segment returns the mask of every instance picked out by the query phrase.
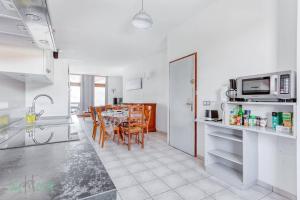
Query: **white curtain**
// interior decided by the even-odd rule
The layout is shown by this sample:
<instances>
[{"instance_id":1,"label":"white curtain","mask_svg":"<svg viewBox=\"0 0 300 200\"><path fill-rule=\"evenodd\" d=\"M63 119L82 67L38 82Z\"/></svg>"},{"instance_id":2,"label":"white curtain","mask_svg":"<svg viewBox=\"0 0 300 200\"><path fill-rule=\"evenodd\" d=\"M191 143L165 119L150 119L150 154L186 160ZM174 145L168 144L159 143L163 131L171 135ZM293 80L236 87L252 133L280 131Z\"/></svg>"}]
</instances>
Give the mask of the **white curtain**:
<instances>
[{"instance_id":1,"label":"white curtain","mask_svg":"<svg viewBox=\"0 0 300 200\"><path fill-rule=\"evenodd\" d=\"M80 99L81 97L80 105L80 109L81 113L88 111L89 106L93 106L94 104L94 87L95 85L94 80L94 76L90 75L82 75L81 80L81 92Z\"/></svg>"}]
</instances>

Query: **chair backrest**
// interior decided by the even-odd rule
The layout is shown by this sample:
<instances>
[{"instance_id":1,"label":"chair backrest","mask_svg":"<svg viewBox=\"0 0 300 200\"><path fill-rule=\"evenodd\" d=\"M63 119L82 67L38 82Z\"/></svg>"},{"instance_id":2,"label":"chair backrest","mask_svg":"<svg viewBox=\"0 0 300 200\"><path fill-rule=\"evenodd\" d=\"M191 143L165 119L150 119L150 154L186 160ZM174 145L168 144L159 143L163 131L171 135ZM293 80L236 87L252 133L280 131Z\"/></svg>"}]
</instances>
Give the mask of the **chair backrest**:
<instances>
[{"instance_id":1,"label":"chair backrest","mask_svg":"<svg viewBox=\"0 0 300 200\"><path fill-rule=\"evenodd\" d=\"M105 109L105 107L98 107L94 110L96 110L97 116L101 127L105 132L105 121L102 115L102 111L106 110Z\"/></svg>"},{"instance_id":2,"label":"chair backrest","mask_svg":"<svg viewBox=\"0 0 300 200\"><path fill-rule=\"evenodd\" d=\"M112 109L115 110L122 110L122 106L120 105L116 105L115 107L114 105Z\"/></svg>"},{"instance_id":3,"label":"chair backrest","mask_svg":"<svg viewBox=\"0 0 300 200\"><path fill-rule=\"evenodd\" d=\"M144 122L144 106L142 105L132 105L128 107L128 125L131 126L138 126L143 124Z\"/></svg>"},{"instance_id":4,"label":"chair backrest","mask_svg":"<svg viewBox=\"0 0 300 200\"><path fill-rule=\"evenodd\" d=\"M145 120L147 124L148 125L151 119L152 109L152 107L150 106L146 106L144 110Z\"/></svg>"},{"instance_id":5,"label":"chair backrest","mask_svg":"<svg viewBox=\"0 0 300 200\"><path fill-rule=\"evenodd\" d=\"M105 105L105 110L107 111L108 110L112 110L113 108L113 106L111 105Z\"/></svg>"},{"instance_id":6,"label":"chair backrest","mask_svg":"<svg viewBox=\"0 0 300 200\"><path fill-rule=\"evenodd\" d=\"M96 123L97 122L96 113L95 107L91 106L90 105L89 109L91 113L91 117L94 123Z\"/></svg>"}]
</instances>

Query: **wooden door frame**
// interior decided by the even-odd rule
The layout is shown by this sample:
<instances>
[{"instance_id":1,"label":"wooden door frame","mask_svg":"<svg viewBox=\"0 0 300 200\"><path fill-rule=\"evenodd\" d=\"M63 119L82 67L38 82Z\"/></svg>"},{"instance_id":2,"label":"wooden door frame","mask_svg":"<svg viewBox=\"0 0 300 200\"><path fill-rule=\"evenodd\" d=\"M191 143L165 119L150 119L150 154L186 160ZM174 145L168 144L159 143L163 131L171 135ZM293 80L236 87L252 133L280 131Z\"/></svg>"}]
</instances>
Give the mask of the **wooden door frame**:
<instances>
[{"instance_id":1,"label":"wooden door frame","mask_svg":"<svg viewBox=\"0 0 300 200\"><path fill-rule=\"evenodd\" d=\"M197 76L198 58L198 53L196 52L193 53L180 58L170 61L169 64L169 69L171 64L175 62L189 57L194 56L194 64L195 62L194 69L194 79L195 83L194 88L194 157L197 157L197 121L196 123L197 115L197 108L198 110L197 101L197 82Z\"/></svg>"}]
</instances>

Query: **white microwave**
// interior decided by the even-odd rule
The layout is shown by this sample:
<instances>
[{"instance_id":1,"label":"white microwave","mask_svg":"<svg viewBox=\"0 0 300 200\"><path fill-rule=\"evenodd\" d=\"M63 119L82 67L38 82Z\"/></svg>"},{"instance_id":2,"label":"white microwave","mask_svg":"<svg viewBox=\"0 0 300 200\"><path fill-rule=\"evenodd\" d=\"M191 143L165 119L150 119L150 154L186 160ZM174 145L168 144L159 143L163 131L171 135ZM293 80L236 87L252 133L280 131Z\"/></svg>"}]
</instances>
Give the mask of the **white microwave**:
<instances>
[{"instance_id":1,"label":"white microwave","mask_svg":"<svg viewBox=\"0 0 300 200\"><path fill-rule=\"evenodd\" d=\"M296 100L296 72L292 71L283 71L281 72L277 72L273 73L256 75L250 76L246 76L237 78L237 98L240 98L252 100L266 100L264 101L271 100L269 101L276 100L274 101L283 100Z\"/></svg>"}]
</instances>

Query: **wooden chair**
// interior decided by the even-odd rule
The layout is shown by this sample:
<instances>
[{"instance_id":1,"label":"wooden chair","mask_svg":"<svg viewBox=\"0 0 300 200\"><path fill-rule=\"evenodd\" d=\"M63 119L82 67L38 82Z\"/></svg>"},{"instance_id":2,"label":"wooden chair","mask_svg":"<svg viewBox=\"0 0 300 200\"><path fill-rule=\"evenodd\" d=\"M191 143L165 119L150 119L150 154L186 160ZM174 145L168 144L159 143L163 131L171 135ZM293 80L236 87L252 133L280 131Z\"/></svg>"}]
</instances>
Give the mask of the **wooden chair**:
<instances>
[{"instance_id":1,"label":"wooden chair","mask_svg":"<svg viewBox=\"0 0 300 200\"><path fill-rule=\"evenodd\" d=\"M104 142L110 138L111 136L107 130L107 126L105 120L102 116L102 111L106 108L102 108L100 107L96 109L96 112L99 120L100 128L100 135L98 143L101 144L102 149L104 146ZM115 139L115 135L119 136L118 137L118 145L120 140L121 139L120 134L120 128L117 126L113 125L113 140Z\"/></svg>"},{"instance_id":2,"label":"wooden chair","mask_svg":"<svg viewBox=\"0 0 300 200\"><path fill-rule=\"evenodd\" d=\"M126 126L122 126L122 130L123 136L126 136L128 137L128 150L132 149L131 148L131 144L132 136L136 136L135 142L136 141L139 145L140 143L143 149L144 147L144 132L143 128L144 118L144 106L139 105L135 105L133 106L129 106L128 109L129 110L128 123L127 122ZM140 142L140 133L142 138ZM125 137L123 138L123 142L125 142Z\"/></svg>"},{"instance_id":3,"label":"wooden chair","mask_svg":"<svg viewBox=\"0 0 300 200\"><path fill-rule=\"evenodd\" d=\"M118 105L115 106L114 105L112 109L115 110L122 110L122 106Z\"/></svg>"},{"instance_id":4,"label":"wooden chair","mask_svg":"<svg viewBox=\"0 0 300 200\"><path fill-rule=\"evenodd\" d=\"M105 111L112 110L113 108L113 106L108 104L109 105L105 105Z\"/></svg>"},{"instance_id":5,"label":"wooden chair","mask_svg":"<svg viewBox=\"0 0 300 200\"><path fill-rule=\"evenodd\" d=\"M90 111L90 115L93 121L93 128L92 137L94 141L96 136L97 131L97 127L101 125L100 124L98 120L97 119L96 115L96 111L95 107L91 106L89 107Z\"/></svg>"}]
</instances>

